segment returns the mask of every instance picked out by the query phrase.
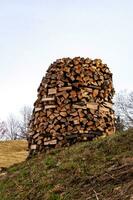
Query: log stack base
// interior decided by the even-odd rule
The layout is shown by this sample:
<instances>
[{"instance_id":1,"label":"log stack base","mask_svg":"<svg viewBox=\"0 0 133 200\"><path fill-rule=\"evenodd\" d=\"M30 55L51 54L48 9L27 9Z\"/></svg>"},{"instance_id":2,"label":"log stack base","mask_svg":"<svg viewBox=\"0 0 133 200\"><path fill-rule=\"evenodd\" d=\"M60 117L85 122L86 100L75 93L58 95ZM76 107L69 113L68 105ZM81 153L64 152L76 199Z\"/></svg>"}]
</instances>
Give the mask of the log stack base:
<instances>
[{"instance_id":1,"label":"log stack base","mask_svg":"<svg viewBox=\"0 0 133 200\"><path fill-rule=\"evenodd\" d=\"M104 135L109 135L115 132L115 119L114 112L112 108L112 100L114 93L114 89L112 83L112 74L106 64L102 63L101 59L96 59L94 60L87 58L76 57L72 59L70 58L65 58L56 60L48 69L46 75L42 80L40 85L38 89L38 96L35 102L31 120L29 125L28 138L29 148L30 154L33 154L53 148L64 146L68 146L74 143L81 141L92 140L96 137Z\"/></svg>"}]
</instances>

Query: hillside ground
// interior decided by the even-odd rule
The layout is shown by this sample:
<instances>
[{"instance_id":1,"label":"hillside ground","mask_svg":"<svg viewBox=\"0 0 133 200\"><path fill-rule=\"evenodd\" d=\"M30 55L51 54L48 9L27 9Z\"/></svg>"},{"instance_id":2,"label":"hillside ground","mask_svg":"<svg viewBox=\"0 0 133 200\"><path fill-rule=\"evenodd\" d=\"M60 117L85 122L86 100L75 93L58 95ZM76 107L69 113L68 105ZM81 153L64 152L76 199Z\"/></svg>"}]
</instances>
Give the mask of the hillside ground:
<instances>
[{"instance_id":1,"label":"hillside ground","mask_svg":"<svg viewBox=\"0 0 133 200\"><path fill-rule=\"evenodd\" d=\"M94 141L76 144L70 147L52 150L51 152L40 155L16 165L9 167L6 174L0 177L0 200L133 200L133 130L122 133L118 133L110 137L100 138Z\"/></svg>"}]
</instances>

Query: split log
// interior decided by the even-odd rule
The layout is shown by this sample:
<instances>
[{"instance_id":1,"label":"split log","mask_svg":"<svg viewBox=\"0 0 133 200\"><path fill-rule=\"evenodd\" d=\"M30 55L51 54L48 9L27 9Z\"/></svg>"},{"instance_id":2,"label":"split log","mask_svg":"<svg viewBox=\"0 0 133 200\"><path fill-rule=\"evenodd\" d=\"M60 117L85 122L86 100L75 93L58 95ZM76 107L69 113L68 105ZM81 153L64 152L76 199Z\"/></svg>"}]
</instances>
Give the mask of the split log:
<instances>
[{"instance_id":1,"label":"split log","mask_svg":"<svg viewBox=\"0 0 133 200\"><path fill-rule=\"evenodd\" d=\"M57 93L57 88L52 88L48 89L48 95L55 94Z\"/></svg>"},{"instance_id":2,"label":"split log","mask_svg":"<svg viewBox=\"0 0 133 200\"><path fill-rule=\"evenodd\" d=\"M42 101L45 101L43 102L48 101L54 101L56 99L53 97L45 97L47 98L42 98Z\"/></svg>"}]
</instances>

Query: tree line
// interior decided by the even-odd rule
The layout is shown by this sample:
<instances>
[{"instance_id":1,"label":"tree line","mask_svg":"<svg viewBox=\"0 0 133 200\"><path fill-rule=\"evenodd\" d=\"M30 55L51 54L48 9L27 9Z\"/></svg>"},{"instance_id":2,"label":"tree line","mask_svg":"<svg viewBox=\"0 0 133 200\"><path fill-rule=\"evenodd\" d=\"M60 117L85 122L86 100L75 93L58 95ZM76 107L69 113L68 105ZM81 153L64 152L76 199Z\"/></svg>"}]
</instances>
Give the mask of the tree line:
<instances>
[{"instance_id":1,"label":"tree line","mask_svg":"<svg viewBox=\"0 0 133 200\"><path fill-rule=\"evenodd\" d=\"M27 138L27 135L28 125L31 117L32 109L30 106L25 106L21 109L20 114L20 118L18 119L15 115L11 114L9 116L6 121L0 121L0 140L15 140L20 139Z\"/></svg>"},{"instance_id":2,"label":"tree line","mask_svg":"<svg viewBox=\"0 0 133 200\"><path fill-rule=\"evenodd\" d=\"M116 115L116 130L120 131L124 131L122 130L133 128L133 91L128 93L129 92L123 91L119 92L115 97L114 102L114 107Z\"/></svg>"}]
</instances>

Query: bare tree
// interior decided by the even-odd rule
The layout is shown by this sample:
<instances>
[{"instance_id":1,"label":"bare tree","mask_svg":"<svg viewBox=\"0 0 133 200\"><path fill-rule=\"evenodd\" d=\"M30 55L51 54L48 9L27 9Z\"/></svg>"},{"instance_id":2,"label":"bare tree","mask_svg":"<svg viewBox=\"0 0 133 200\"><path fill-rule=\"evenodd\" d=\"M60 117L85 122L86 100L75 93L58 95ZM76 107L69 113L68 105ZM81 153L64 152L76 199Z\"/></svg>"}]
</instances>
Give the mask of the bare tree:
<instances>
[{"instance_id":1,"label":"bare tree","mask_svg":"<svg viewBox=\"0 0 133 200\"><path fill-rule=\"evenodd\" d=\"M29 122L31 118L32 108L28 106L24 106L21 110L20 112L21 114L21 120L19 124L20 130L20 137L22 138L26 138L27 136L27 134Z\"/></svg>"},{"instance_id":2,"label":"bare tree","mask_svg":"<svg viewBox=\"0 0 133 200\"><path fill-rule=\"evenodd\" d=\"M6 138L6 134L8 130L5 122L4 121L0 121L0 139L5 139Z\"/></svg>"},{"instance_id":3,"label":"bare tree","mask_svg":"<svg viewBox=\"0 0 133 200\"><path fill-rule=\"evenodd\" d=\"M123 119L125 123L126 126L128 127L132 127L133 125L133 92L128 93L124 91L123 91L119 93L118 93L115 100L115 108L117 115L119 115L121 119Z\"/></svg>"},{"instance_id":4,"label":"bare tree","mask_svg":"<svg viewBox=\"0 0 133 200\"><path fill-rule=\"evenodd\" d=\"M8 119L7 118L7 123L6 124L7 130L6 135L7 139L15 140L19 138L20 133L19 122L15 117L16 116L10 115Z\"/></svg>"},{"instance_id":5,"label":"bare tree","mask_svg":"<svg viewBox=\"0 0 133 200\"><path fill-rule=\"evenodd\" d=\"M19 120L13 115L11 114L8 118L6 122L4 122L0 121L0 139L7 139L14 140L18 139L25 138L27 137L28 125L31 117L31 113L32 111L31 107L27 106L25 106L21 109L20 114L21 114L21 118L19 118Z\"/></svg>"},{"instance_id":6,"label":"bare tree","mask_svg":"<svg viewBox=\"0 0 133 200\"><path fill-rule=\"evenodd\" d=\"M124 131L125 125L124 124L124 120L119 117L121 116L117 116L116 121L116 131L120 131L118 132Z\"/></svg>"}]
</instances>

